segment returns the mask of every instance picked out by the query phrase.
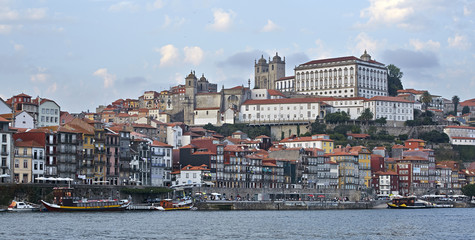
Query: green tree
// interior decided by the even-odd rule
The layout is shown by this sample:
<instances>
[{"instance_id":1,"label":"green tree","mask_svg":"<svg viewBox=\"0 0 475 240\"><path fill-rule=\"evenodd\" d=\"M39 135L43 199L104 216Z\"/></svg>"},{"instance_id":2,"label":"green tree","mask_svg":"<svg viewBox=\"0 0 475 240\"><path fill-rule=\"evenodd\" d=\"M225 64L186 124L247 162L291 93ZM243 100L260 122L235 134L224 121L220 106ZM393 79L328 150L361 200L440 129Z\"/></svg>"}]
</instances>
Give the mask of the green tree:
<instances>
[{"instance_id":1,"label":"green tree","mask_svg":"<svg viewBox=\"0 0 475 240\"><path fill-rule=\"evenodd\" d=\"M373 118L373 114L369 108L366 108L361 114L358 118L359 120L364 121L367 123Z\"/></svg>"},{"instance_id":2,"label":"green tree","mask_svg":"<svg viewBox=\"0 0 475 240\"><path fill-rule=\"evenodd\" d=\"M387 122L385 117L382 117L375 120L375 122L381 126L385 125Z\"/></svg>"},{"instance_id":3,"label":"green tree","mask_svg":"<svg viewBox=\"0 0 475 240\"><path fill-rule=\"evenodd\" d=\"M425 132L419 135L420 138L428 142L435 143L447 143L449 142L449 138L447 134L436 130L433 130L429 132Z\"/></svg>"},{"instance_id":4,"label":"green tree","mask_svg":"<svg viewBox=\"0 0 475 240\"><path fill-rule=\"evenodd\" d=\"M454 109L455 115L453 116L457 116L458 104L459 106L460 101L459 97L456 95L452 97L452 102L454 105Z\"/></svg>"},{"instance_id":5,"label":"green tree","mask_svg":"<svg viewBox=\"0 0 475 240\"><path fill-rule=\"evenodd\" d=\"M401 78L403 77L403 73L399 68L392 64L391 64L387 66L388 72L388 90L389 96L396 96L397 94L397 90L399 90L403 89L403 84L402 86Z\"/></svg>"},{"instance_id":6,"label":"green tree","mask_svg":"<svg viewBox=\"0 0 475 240\"><path fill-rule=\"evenodd\" d=\"M432 101L432 95L427 91L426 91L422 94L421 99L421 100L424 105L424 108L427 112L427 109Z\"/></svg>"},{"instance_id":7,"label":"green tree","mask_svg":"<svg viewBox=\"0 0 475 240\"><path fill-rule=\"evenodd\" d=\"M475 184L470 184L466 185L461 189L463 194L467 196L471 197L475 196Z\"/></svg>"},{"instance_id":8,"label":"green tree","mask_svg":"<svg viewBox=\"0 0 475 240\"><path fill-rule=\"evenodd\" d=\"M314 122L311 125L311 134L325 134L326 132L326 125L321 123L318 120Z\"/></svg>"},{"instance_id":9,"label":"green tree","mask_svg":"<svg viewBox=\"0 0 475 240\"><path fill-rule=\"evenodd\" d=\"M470 108L468 106L464 106L462 109L462 115L465 114L470 113Z\"/></svg>"},{"instance_id":10,"label":"green tree","mask_svg":"<svg viewBox=\"0 0 475 240\"><path fill-rule=\"evenodd\" d=\"M331 123L343 123L350 120L350 116L344 111L340 111L340 112L331 113L326 115L324 119L325 119L326 122Z\"/></svg>"}]
</instances>

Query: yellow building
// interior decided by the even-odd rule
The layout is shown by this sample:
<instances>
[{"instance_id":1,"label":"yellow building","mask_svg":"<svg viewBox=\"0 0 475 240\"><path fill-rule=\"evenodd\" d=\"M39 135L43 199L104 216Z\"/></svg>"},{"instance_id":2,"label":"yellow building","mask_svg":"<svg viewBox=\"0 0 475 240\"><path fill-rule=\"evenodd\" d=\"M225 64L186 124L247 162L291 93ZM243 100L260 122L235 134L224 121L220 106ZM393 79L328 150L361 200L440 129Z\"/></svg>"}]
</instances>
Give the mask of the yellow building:
<instances>
[{"instance_id":1,"label":"yellow building","mask_svg":"<svg viewBox=\"0 0 475 240\"><path fill-rule=\"evenodd\" d=\"M337 163L339 172L338 175L338 188L341 189L355 190L358 189L359 178L358 159L358 154L354 153L346 152L335 152L323 155L329 157L332 161Z\"/></svg>"},{"instance_id":2,"label":"yellow building","mask_svg":"<svg viewBox=\"0 0 475 240\"><path fill-rule=\"evenodd\" d=\"M358 154L358 158L359 178L359 185L363 186L370 187L371 181L371 151L366 148L367 147L361 146L354 146L356 147L351 147L349 151Z\"/></svg>"},{"instance_id":3,"label":"yellow building","mask_svg":"<svg viewBox=\"0 0 475 240\"><path fill-rule=\"evenodd\" d=\"M41 145L35 141L30 140L28 141L15 141L14 146L15 144L15 151L13 171L14 175L14 181L18 183L29 183L33 181L32 176L33 151L33 148L41 148Z\"/></svg>"}]
</instances>

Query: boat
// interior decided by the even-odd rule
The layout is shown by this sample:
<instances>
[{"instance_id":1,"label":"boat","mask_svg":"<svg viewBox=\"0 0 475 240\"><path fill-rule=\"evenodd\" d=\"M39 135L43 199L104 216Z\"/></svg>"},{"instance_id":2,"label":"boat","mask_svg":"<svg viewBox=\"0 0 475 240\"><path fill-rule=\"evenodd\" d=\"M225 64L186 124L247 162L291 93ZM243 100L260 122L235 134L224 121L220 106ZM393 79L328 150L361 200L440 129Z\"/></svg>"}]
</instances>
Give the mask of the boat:
<instances>
[{"instance_id":1,"label":"boat","mask_svg":"<svg viewBox=\"0 0 475 240\"><path fill-rule=\"evenodd\" d=\"M440 205L426 201L418 199L414 196L409 196L411 197L403 197L393 198L392 201L387 203L388 207L388 208L403 209L413 209L432 208L449 208L454 206L452 205Z\"/></svg>"},{"instance_id":2,"label":"boat","mask_svg":"<svg viewBox=\"0 0 475 240\"><path fill-rule=\"evenodd\" d=\"M25 212L40 211L40 210L39 206L35 206L32 204L26 202L20 201L15 201L13 200L11 204L8 206L7 211L12 212Z\"/></svg>"},{"instance_id":3,"label":"boat","mask_svg":"<svg viewBox=\"0 0 475 240\"><path fill-rule=\"evenodd\" d=\"M153 208L156 210L165 211L184 210L197 210L197 208L193 206L193 202L191 199L187 199L180 201L174 201L171 199L165 199L160 201L160 206L157 206Z\"/></svg>"},{"instance_id":4,"label":"boat","mask_svg":"<svg viewBox=\"0 0 475 240\"><path fill-rule=\"evenodd\" d=\"M72 196L73 188L67 187L57 187L53 189L54 200L52 204L45 201L41 200L41 202L45 207L49 211L69 212L80 211L121 211L125 210L129 207L130 203L128 200L106 199L94 200L90 200L82 198L77 198Z\"/></svg>"}]
</instances>

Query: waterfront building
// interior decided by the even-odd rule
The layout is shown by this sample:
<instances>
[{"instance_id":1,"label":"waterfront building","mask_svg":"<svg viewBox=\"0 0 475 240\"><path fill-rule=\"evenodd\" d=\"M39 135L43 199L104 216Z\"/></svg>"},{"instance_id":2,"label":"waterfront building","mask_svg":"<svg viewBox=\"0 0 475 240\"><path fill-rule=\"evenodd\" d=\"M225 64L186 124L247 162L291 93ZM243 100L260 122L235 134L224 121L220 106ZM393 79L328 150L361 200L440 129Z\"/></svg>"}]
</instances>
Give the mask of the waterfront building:
<instances>
[{"instance_id":1,"label":"waterfront building","mask_svg":"<svg viewBox=\"0 0 475 240\"><path fill-rule=\"evenodd\" d=\"M172 187L189 186L200 186L198 187L209 185L214 186L210 181L210 172L207 165L203 165L199 166L194 166L188 165L182 168L181 170L173 172L175 176L176 180L172 182Z\"/></svg>"},{"instance_id":2,"label":"waterfront building","mask_svg":"<svg viewBox=\"0 0 475 240\"><path fill-rule=\"evenodd\" d=\"M358 157L358 153L340 151L340 152L327 153L325 156L329 157L332 161L338 163L338 168L339 172L338 179L338 188L348 190L359 190L359 174Z\"/></svg>"},{"instance_id":3,"label":"waterfront building","mask_svg":"<svg viewBox=\"0 0 475 240\"><path fill-rule=\"evenodd\" d=\"M153 141L150 148L151 158L151 186L158 186L163 187L171 185L171 172L173 160L172 159L172 152L173 146L157 141Z\"/></svg>"},{"instance_id":4,"label":"waterfront building","mask_svg":"<svg viewBox=\"0 0 475 240\"><path fill-rule=\"evenodd\" d=\"M87 119L82 120L77 118L75 118L66 125L72 128L81 133L80 145L82 145L80 149L79 155L78 168L78 179L81 183L86 184L91 184L94 180L94 135L95 137L94 127L86 121L93 123L94 122Z\"/></svg>"},{"instance_id":5,"label":"waterfront building","mask_svg":"<svg viewBox=\"0 0 475 240\"><path fill-rule=\"evenodd\" d=\"M12 138L13 131L9 129L9 121L2 117L0 117L0 183L10 183L13 176L13 168L12 166L14 157L12 153L13 145L13 136Z\"/></svg>"},{"instance_id":6,"label":"waterfront building","mask_svg":"<svg viewBox=\"0 0 475 240\"><path fill-rule=\"evenodd\" d=\"M388 96L387 79L387 70L384 64L371 59L371 56L365 51L363 55L359 58L352 56L326 59L314 60L300 65L295 68L295 91L300 94L326 96L341 97L360 97L371 98L375 96Z\"/></svg>"},{"instance_id":7,"label":"waterfront building","mask_svg":"<svg viewBox=\"0 0 475 240\"><path fill-rule=\"evenodd\" d=\"M390 171L386 172L380 171L375 173L375 182L372 186L373 188L376 192L378 197L388 197L392 195L399 195L399 177L397 173L395 172Z\"/></svg>"},{"instance_id":8,"label":"waterfront building","mask_svg":"<svg viewBox=\"0 0 475 240\"><path fill-rule=\"evenodd\" d=\"M20 139L16 139L14 143L15 148L14 152L15 152L13 173L14 175L14 182L19 183L31 183L33 180L33 173L32 169L33 159L33 154L36 150L36 160L40 160L38 150L44 150L44 146L32 140L26 141ZM39 168L34 172L38 175Z\"/></svg>"}]
</instances>

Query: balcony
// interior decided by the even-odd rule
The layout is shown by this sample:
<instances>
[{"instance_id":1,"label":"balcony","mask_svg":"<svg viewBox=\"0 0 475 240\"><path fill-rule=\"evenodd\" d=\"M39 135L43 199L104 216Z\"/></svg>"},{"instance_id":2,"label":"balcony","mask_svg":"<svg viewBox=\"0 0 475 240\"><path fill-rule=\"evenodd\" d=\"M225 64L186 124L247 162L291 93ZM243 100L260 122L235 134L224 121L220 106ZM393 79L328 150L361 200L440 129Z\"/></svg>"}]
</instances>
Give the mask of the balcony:
<instances>
[{"instance_id":1,"label":"balcony","mask_svg":"<svg viewBox=\"0 0 475 240\"><path fill-rule=\"evenodd\" d=\"M3 156L8 156L9 154L9 152L1 152L0 155Z\"/></svg>"}]
</instances>

